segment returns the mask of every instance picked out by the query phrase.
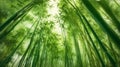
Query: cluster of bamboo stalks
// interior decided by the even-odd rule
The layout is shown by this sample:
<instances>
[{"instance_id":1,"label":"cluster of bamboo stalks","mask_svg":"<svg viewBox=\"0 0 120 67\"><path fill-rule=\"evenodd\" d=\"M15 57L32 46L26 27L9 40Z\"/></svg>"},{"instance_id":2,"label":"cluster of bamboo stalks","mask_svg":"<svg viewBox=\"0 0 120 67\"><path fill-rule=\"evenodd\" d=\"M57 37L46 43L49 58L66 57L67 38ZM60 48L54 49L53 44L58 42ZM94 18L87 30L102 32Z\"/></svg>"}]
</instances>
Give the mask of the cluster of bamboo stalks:
<instances>
[{"instance_id":1,"label":"cluster of bamboo stalks","mask_svg":"<svg viewBox=\"0 0 120 67\"><path fill-rule=\"evenodd\" d=\"M116 16L115 10L116 11L114 8L110 7L112 5L111 4L109 0L59 0L59 2L57 6L59 9L59 14L54 17L57 21L53 20L49 21L47 18L50 16L47 12L47 8L49 1L53 1L51 0L32 0L32 1L19 10L18 9L14 15L13 15L3 23L0 24L0 47L6 47L5 49L1 49L2 51L0 57L0 67L119 67L120 65L120 19L119 21L120 15L120 9ZM115 9L116 8L120 7L120 3L119 0L111 0L114 5ZM55 24L59 24L59 27L61 32L54 32Z\"/></svg>"}]
</instances>

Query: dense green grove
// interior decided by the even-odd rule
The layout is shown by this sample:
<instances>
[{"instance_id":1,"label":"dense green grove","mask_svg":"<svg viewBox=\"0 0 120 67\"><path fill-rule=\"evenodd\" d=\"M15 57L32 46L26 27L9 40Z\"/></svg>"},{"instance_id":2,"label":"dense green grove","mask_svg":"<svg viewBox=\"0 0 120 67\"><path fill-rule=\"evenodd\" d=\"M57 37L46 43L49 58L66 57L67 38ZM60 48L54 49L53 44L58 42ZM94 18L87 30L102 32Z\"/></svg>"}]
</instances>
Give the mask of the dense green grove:
<instances>
[{"instance_id":1,"label":"dense green grove","mask_svg":"<svg viewBox=\"0 0 120 67\"><path fill-rule=\"evenodd\" d=\"M0 0L0 67L120 67L120 1L118 0Z\"/></svg>"}]
</instances>

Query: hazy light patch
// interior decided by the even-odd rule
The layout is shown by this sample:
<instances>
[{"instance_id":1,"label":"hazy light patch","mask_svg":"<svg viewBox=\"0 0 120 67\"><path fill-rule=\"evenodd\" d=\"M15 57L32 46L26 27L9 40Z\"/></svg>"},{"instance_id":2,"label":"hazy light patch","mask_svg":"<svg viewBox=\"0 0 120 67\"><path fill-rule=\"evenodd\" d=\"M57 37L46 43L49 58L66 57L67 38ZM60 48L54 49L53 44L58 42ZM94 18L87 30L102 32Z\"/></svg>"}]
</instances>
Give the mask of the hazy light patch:
<instances>
[{"instance_id":1,"label":"hazy light patch","mask_svg":"<svg viewBox=\"0 0 120 67\"><path fill-rule=\"evenodd\" d=\"M26 50L29 45L30 41L29 39L25 40L24 44L26 44L21 46L23 46L23 50Z\"/></svg>"},{"instance_id":2,"label":"hazy light patch","mask_svg":"<svg viewBox=\"0 0 120 67\"><path fill-rule=\"evenodd\" d=\"M55 26L53 27L55 27L53 31L58 33L60 36L62 33L62 31L59 23L55 23Z\"/></svg>"},{"instance_id":3,"label":"hazy light patch","mask_svg":"<svg viewBox=\"0 0 120 67\"><path fill-rule=\"evenodd\" d=\"M59 11L58 5L57 7L59 1L57 0L51 0L49 1L48 10L48 14L52 15L50 16L54 16L58 15Z\"/></svg>"},{"instance_id":4,"label":"hazy light patch","mask_svg":"<svg viewBox=\"0 0 120 67\"><path fill-rule=\"evenodd\" d=\"M59 8L58 6L57 6L59 2L59 0L49 0L47 8L48 16L47 20L50 21L54 22L54 27L53 32L58 33L56 34L62 35L62 31L58 20L60 19L58 19L59 15L59 11L60 13Z\"/></svg>"},{"instance_id":5,"label":"hazy light patch","mask_svg":"<svg viewBox=\"0 0 120 67\"><path fill-rule=\"evenodd\" d=\"M31 28L32 24L30 23L28 22L30 21L25 21L23 24L22 22L23 26L24 26L28 28Z\"/></svg>"},{"instance_id":6,"label":"hazy light patch","mask_svg":"<svg viewBox=\"0 0 120 67\"><path fill-rule=\"evenodd\" d=\"M101 0L97 0L95 1L99 1Z\"/></svg>"},{"instance_id":7,"label":"hazy light patch","mask_svg":"<svg viewBox=\"0 0 120 67\"><path fill-rule=\"evenodd\" d=\"M57 19L55 17L59 15L59 9L57 5L58 5L59 1L57 0L49 0L47 10L49 17L47 18L49 21L53 21Z\"/></svg>"},{"instance_id":8,"label":"hazy light patch","mask_svg":"<svg viewBox=\"0 0 120 67\"><path fill-rule=\"evenodd\" d=\"M39 17L33 14L31 10L28 14L29 17L33 19L34 17L35 20L39 18Z\"/></svg>"}]
</instances>

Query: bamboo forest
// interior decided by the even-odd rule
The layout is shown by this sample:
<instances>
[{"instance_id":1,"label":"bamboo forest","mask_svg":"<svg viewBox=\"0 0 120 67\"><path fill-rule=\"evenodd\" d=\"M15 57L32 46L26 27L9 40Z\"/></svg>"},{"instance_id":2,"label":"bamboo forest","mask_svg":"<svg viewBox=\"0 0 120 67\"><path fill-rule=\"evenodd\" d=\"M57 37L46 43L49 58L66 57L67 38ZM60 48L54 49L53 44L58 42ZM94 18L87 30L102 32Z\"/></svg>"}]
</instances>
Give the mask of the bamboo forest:
<instances>
[{"instance_id":1,"label":"bamboo forest","mask_svg":"<svg viewBox=\"0 0 120 67\"><path fill-rule=\"evenodd\" d=\"M120 0L0 0L0 67L120 67Z\"/></svg>"}]
</instances>

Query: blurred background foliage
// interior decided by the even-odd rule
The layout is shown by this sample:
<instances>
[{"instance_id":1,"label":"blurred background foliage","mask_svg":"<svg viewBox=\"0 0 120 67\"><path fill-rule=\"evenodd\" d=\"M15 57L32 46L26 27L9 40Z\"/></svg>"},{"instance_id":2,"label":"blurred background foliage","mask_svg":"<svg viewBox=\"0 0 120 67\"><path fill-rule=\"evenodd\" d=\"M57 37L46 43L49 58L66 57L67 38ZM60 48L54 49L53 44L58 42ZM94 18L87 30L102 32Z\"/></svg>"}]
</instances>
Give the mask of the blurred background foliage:
<instances>
[{"instance_id":1,"label":"blurred background foliage","mask_svg":"<svg viewBox=\"0 0 120 67\"><path fill-rule=\"evenodd\" d=\"M120 11L120 1L118 0L0 0L0 67L119 67L120 65Z\"/></svg>"}]
</instances>

